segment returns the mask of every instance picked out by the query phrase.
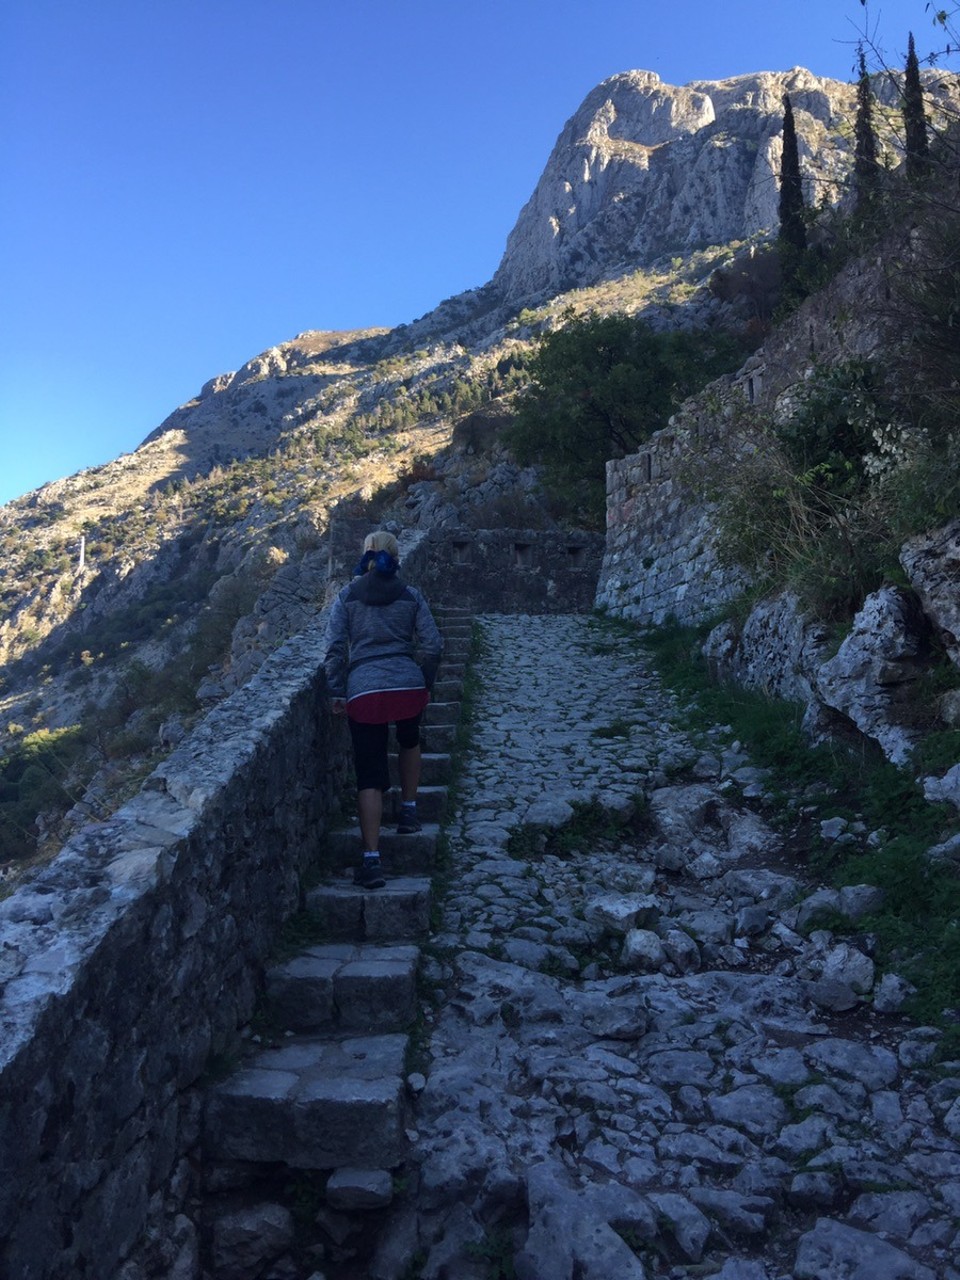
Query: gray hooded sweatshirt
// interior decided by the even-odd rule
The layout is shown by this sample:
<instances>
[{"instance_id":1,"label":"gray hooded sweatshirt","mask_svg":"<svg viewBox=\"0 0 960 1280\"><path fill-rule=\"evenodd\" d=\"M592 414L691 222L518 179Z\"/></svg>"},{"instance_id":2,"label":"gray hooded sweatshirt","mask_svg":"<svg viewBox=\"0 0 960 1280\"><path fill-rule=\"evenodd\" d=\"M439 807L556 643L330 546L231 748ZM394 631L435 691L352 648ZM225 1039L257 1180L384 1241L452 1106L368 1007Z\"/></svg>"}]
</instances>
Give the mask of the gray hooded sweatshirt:
<instances>
[{"instance_id":1,"label":"gray hooded sweatshirt","mask_svg":"<svg viewBox=\"0 0 960 1280\"><path fill-rule=\"evenodd\" d=\"M432 688L443 648L442 639L425 599L417 589L407 585L397 576L386 578L373 571L356 578L340 592L332 608L328 624L324 665L331 697L351 699L365 693L384 690Z\"/></svg>"}]
</instances>

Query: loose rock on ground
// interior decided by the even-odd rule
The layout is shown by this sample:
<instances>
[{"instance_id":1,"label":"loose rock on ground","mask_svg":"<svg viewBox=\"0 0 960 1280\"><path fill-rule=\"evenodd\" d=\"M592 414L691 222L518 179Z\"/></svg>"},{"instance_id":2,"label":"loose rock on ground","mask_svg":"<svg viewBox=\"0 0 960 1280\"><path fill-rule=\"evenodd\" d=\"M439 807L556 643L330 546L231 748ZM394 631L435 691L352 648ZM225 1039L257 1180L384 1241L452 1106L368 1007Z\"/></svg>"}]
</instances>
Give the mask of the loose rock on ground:
<instances>
[{"instance_id":1,"label":"loose rock on ground","mask_svg":"<svg viewBox=\"0 0 960 1280\"><path fill-rule=\"evenodd\" d=\"M396 1213L370 1274L394 1280L413 1240L420 1245L424 1280L483 1277L496 1257L509 1257L520 1280L618 1280L699 1273L735 1280L779 1280L788 1276L953 1279L960 1276L960 1062L929 1072L938 1034L899 1017L907 986L894 975L879 976L867 946L816 927L839 913L854 921L877 901L874 887L826 894L783 854L781 838L751 805L763 799L765 777L722 729L696 743L676 728L676 707L631 643L587 617L485 617L477 713L449 836L453 858L442 923L426 965L428 1064L417 1084L417 1190ZM583 805L609 816L607 831L582 826Z\"/></svg>"}]
</instances>

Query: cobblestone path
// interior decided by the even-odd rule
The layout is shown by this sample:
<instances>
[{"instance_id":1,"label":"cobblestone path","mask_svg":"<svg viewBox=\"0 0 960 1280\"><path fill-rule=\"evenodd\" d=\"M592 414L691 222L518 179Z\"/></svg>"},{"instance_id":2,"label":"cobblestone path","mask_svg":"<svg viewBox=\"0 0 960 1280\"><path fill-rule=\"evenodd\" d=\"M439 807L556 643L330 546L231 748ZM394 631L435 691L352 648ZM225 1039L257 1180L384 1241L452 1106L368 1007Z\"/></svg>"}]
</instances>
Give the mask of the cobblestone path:
<instances>
[{"instance_id":1,"label":"cobblestone path","mask_svg":"<svg viewBox=\"0 0 960 1280\"><path fill-rule=\"evenodd\" d=\"M471 1280L515 1273L519 1280L615 1280L715 1274L726 1280L777 1280L781 1277L950 1280L960 1276L960 1062L931 1068L937 1034L901 1018L896 980L877 981L867 942L845 940L816 925L825 908L855 920L876 904L871 886L825 894L784 856L780 838L763 817L763 776L722 730L696 744L675 727L672 701L626 638L587 617L486 617L473 736L450 826L451 882L426 968L428 1061L417 1106L418 1189L384 1241L374 1274L390 1275L390 1259L418 1239L425 1280Z\"/></svg>"}]
</instances>

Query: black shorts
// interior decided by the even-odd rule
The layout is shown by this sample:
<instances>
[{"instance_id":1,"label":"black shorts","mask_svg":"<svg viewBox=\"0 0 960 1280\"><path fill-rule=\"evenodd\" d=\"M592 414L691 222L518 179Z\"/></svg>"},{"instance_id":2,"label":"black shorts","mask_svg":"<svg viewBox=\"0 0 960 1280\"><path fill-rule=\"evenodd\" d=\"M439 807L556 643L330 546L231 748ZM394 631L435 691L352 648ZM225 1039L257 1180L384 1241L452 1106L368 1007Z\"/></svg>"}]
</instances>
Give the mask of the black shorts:
<instances>
[{"instance_id":1,"label":"black shorts","mask_svg":"<svg viewBox=\"0 0 960 1280\"><path fill-rule=\"evenodd\" d=\"M390 786L387 754L389 725L360 723L348 720L353 746L358 790L369 789L388 790ZM396 734L398 745L402 748L410 748L419 745L422 712L414 717L396 722Z\"/></svg>"}]
</instances>

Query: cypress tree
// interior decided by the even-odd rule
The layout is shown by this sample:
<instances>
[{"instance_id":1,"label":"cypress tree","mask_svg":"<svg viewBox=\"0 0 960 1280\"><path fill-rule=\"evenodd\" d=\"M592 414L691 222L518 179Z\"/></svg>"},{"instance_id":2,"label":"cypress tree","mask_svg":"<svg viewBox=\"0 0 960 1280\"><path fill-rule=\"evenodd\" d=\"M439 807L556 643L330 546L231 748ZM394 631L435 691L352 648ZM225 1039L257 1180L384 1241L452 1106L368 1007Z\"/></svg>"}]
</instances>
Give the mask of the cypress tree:
<instances>
[{"instance_id":1,"label":"cypress tree","mask_svg":"<svg viewBox=\"0 0 960 1280\"><path fill-rule=\"evenodd\" d=\"M855 127L854 177L855 181L855 212L861 218L866 217L875 206L879 183L877 144L873 121L873 95L862 47L859 52L859 75L857 91L857 111Z\"/></svg>"},{"instance_id":2,"label":"cypress tree","mask_svg":"<svg viewBox=\"0 0 960 1280\"><path fill-rule=\"evenodd\" d=\"M784 115L783 120L783 144L780 177L778 242L784 300L799 302L806 295L802 283L802 271L806 255L807 242L802 185L797 138L792 106L787 94L783 96Z\"/></svg>"},{"instance_id":3,"label":"cypress tree","mask_svg":"<svg viewBox=\"0 0 960 1280\"><path fill-rule=\"evenodd\" d=\"M798 146L794 117L789 96L785 94L783 98L784 111L783 124L783 146L780 177L779 210L779 238L784 246L789 246L797 255L802 255L807 247L806 228L804 218L804 205Z\"/></svg>"},{"instance_id":4,"label":"cypress tree","mask_svg":"<svg viewBox=\"0 0 960 1280\"><path fill-rule=\"evenodd\" d=\"M924 175L929 152L927 127L919 69L913 36L910 32L905 70L902 111L905 133L906 173L908 181L916 184Z\"/></svg>"}]
</instances>

